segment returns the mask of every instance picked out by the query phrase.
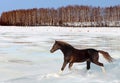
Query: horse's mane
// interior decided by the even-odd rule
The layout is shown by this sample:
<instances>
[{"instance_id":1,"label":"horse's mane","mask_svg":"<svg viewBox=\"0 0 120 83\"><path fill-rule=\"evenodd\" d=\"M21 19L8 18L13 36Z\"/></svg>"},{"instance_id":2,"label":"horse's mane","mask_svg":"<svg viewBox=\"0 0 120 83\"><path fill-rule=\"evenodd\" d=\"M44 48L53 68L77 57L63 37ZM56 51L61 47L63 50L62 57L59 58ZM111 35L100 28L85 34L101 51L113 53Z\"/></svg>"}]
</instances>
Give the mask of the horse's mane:
<instances>
[{"instance_id":1,"label":"horse's mane","mask_svg":"<svg viewBox=\"0 0 120 83\"><path fill-rule=\"evenodd\" d=\"M61 41L56 41L57 43L63 46L66 46L70 48L73 48L73 46L65 42Z\"/></svg>"}]
</instances>

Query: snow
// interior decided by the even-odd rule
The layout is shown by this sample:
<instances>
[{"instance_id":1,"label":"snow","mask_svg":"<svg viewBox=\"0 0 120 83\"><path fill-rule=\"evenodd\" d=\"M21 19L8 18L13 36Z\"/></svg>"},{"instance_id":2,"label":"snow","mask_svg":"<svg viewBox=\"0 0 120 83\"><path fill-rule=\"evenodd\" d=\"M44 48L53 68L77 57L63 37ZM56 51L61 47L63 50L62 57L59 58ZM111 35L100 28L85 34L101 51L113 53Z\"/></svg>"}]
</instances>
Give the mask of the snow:
<instances>
[{"instance_id":1,"label":"snow","mask_svg":"<svg viewBox=\"0 0 120 83\"><path fill-rule=\"evenodd\" d=\"M13 27L7 26L0 26L0 83L64 83L68 82L73 83L82 83L80 82L87 83L120 83L120 55L119 57L120 51L120 43L119 45L120 37L120 29L118 28L104 28L106 27L100 28L80 28L60 27L45 26L37 27L21 27L11 26ZM64 71L60 74L58 73L62 65L63 61L63 56L61 52L62 51L56 51L55 53L51 54L49 51L54 43L55 40L61 40L65 41L69 43L75 47L80 49L89 48L93 48L106 51L110 53L110 55L116 60L112 63L107 63L100 53L100 62L104 63L106 71L106 73L102 72L100 67L95 65L96 64L91 64L91 69L90 71L86 71L86 63L78 63L74 64L71 71L70 71L67 66Z\"/></svg>"}]
</instances>

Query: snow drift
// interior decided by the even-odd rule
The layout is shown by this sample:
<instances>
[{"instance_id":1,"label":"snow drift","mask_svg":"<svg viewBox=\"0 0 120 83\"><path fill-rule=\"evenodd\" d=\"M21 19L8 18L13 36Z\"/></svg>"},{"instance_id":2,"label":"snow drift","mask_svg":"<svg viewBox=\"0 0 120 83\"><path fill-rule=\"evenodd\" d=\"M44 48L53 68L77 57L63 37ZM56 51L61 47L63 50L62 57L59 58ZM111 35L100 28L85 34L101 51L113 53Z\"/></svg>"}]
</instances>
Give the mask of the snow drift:
<instances>
[{"instance_id":1,"label":"snow drift","mask_svg":"<svg viewBox=\"0 0 120 83\"><path fill-rule=\"evenodd\" d=\"M64 83L68 82L73 83L81 83L79 82L88 83L119 83L120 81L120 55L119 57L120 51L119 53L120 47L119 43L120 39L119 28L70 28L64 27L66 28L58 27L0 27L0 83ZM100 61L104 63L106 71L107 71L105 75L101 70L100 67L93 64L91 65L91 69L90 71L86 71L86 63L78 63L74 64L71 71L66 67L64 72L61 74L58 73L62 65L63 59L62 52L58 51L53 54L52 55L49 51L55 40L61 40L65 41L69 43L75 47L80 49L87 48L96 48L94 49L104 50L110 53L111 56L115 59L113 63L108 63L100 54Z\"/></svg>"}]
</instances>

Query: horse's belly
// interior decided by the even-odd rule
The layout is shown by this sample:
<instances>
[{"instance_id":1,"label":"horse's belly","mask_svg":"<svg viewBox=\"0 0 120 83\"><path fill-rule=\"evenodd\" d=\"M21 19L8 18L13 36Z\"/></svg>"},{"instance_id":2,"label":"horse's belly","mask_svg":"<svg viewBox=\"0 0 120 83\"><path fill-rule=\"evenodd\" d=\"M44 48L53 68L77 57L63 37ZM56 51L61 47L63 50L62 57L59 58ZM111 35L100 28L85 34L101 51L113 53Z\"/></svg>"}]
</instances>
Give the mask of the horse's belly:
<instances>
[{"instance_id":1,"label":"horse's belly","mask_svg":"<svg viewBox=\"0 0 120 83\"><path fill-rule=\"evenodd\" d=\"M86 60L87 59L79 60L79 59L74 62L85 62Z\"/></svg>"},{"instance_id":2,"label":"horse's belly","mask_svg":"<svg viewBox=\"0 0 120 83\"><path fill-rule=\"evenodd\" d=\"M86 57L79 57L81 56L77 57L76 58L75 62L83 62L88 60L89 59L86 55Z\"/></svg>"}]
</instances>

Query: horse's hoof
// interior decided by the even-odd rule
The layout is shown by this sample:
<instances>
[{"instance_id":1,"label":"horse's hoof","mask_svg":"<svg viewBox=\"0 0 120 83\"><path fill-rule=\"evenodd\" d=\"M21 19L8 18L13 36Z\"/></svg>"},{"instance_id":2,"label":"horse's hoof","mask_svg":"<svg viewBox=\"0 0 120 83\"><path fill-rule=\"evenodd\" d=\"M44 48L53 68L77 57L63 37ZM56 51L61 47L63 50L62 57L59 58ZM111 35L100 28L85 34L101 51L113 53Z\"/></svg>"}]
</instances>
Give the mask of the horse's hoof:
<instances>
[{"instance_id":1,"label":"horse's hoof","mask_svg":"<svg viewBox=\"0 0 120 83\"><path fill-rule=\"evenodd\" d=\"M72 68L69 68L70 71L72 71Z\"/></svg>"},{"instance_id":2,"label":"horse's hoof","mask_svg":"<svg viewBox=\"0 0 120 83\"><path fill-rule=\"evenodd\" d=\"M61 75L63 71L60 70L58 73L60 75Z\"/></svg>"},{"instance_id":3,"label":"horse's hoof","mask_svg":"<svg viewBox=\"0 0 120 83\"><path fill-rule=\"evenodd\" d=\"M105 68L103 67L101 67L103 73L106 73Z\"/></svg>"}]
</instances>

